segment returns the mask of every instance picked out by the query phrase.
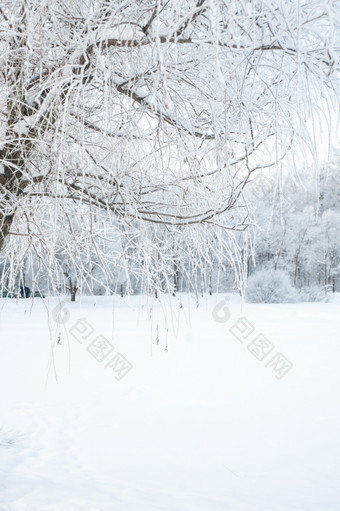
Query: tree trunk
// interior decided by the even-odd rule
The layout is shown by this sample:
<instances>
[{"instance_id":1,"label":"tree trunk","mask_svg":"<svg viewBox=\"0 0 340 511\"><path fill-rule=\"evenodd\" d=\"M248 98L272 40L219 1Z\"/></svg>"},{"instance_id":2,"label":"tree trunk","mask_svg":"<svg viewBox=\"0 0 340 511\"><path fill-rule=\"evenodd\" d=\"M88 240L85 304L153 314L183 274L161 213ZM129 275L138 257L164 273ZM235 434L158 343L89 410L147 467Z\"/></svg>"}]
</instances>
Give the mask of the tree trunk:
<instances>
[{"instance_id":1,"label":"tree trunk","mask_svg":"<svg viewBox=\"0 0 340 511\"><path fill-rule=\"evenodd\" d=\"M78 289L77 284L75 279L73 283L72 280L69 276L69 284L70 296L71 302L75 302L76 300L76 296Z\"/></svg>"},{"instance_id":2,"label":"tree trunk","mask_svg":"<svg viewBox=\"0 0 340 511\"><path fill-rule=\"evenodd\" d=\"M174 287L173 296L176 296L176 294L178 291L178 275L179 271L178 270L178 266L177 261L174 261L173 266L173 283Z\"/></svg>"},{"instance_id":3,"label":"tree trunk","mask_svg":"<svg viewBox=\"0 0 340 511\"><path fill-rule=\"evenodd\" d=\"M1 254L4 244L11 227L12 223L13 223L14 215L4 216L3 217L0 213L0 254Z\"/></svg>"},{"instance_id":4,"label":"tree trunk","mask_svg":"<svg viewBox=\"0 0 340 511\"><path fill-rule=\"evenodd\" d=\"M294 275L294 279L293 284L295 288L297 285L297 280L299 269L299 251L298 251L295 256L295 264Z\"/></svg>"}]
</instances>

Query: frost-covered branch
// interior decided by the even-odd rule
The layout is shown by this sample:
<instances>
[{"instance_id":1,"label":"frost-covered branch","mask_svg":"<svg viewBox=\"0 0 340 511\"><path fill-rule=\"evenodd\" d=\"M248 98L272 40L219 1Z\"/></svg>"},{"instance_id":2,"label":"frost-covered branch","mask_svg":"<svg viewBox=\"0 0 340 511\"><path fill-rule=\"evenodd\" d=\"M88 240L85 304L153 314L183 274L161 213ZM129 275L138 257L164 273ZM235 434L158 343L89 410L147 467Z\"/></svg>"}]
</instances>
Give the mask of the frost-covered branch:
<instances>
[{"instance_id":1,"label":"frost-covered branch","mask_svg":"<svg viewBox=\"0 0 340 511\"><path fill-rule=\"evenodd\" d=\"M113 260L124 261L126 272L128 257L136 257L150 289L159 281L152 264L167 278L168 258L178 268L184 253L191 258L191 267L208 264L211 256L222 265L228 261L242 274L241 232L254 222L243 193L252 175L258 170L277 164L294 146L295 140L308 142L306 121L321 93L330 104L337 97L339 84L338 31L339 10L336 4L321 5L318 1L277 3L273 0L255 3L199 0L139 1L125 0L17 1L3 0L0 10L0 251L5 260L15 260L18 269L28 252L41 261L39 269L55 268L47 273L57 289L56 275L65 275L59 257L70 258L69 267L88 276L96 258L97 269L109 283ZM115 257L109 245L106 230L113 228L115 235ZM59 243L63 248L56 259L56 247Z\"/></svg>"}]
</instances>

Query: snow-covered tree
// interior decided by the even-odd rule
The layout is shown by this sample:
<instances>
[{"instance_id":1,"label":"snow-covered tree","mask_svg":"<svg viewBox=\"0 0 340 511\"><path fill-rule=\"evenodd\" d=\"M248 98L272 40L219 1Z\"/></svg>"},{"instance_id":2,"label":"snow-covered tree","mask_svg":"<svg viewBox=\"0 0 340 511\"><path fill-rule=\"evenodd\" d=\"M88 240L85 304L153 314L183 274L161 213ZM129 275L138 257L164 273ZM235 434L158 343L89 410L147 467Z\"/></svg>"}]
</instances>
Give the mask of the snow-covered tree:
<instances>
[{"instance_id":1,"label":"snow-covered tree","mask_svg":"<svg viewBox=\"0 0 340 511\"><path fill-rule=\"evenodd\" d=\"M276 180L263 176L252 181L247 191L247 195L252 203L259 229L256 238L256 247L254 261L257 268L270 268L284 270L289 274L292 283L296 288L315 287L327 291L340 291L340 198L339 193L340 155L338 150L332 149L329 161L317 169L311 167L303 169L299 172L298 179L287 172L283 177L280 201L273 192ZM250 264L251 273L255 269L253 264Z\"/></svg>"},{"instance_id":2,"label":"snow-covered tree","mask_svg":"<svg viewBox=\"0 0 340 511\"><path fill-rule=\"evenodd\" d=\"M318 95L331 99L338 77L337 46L339 14L337 2L310 0L306 1L190 0L72 0L3 0L0 4L0 249L19 269L25 253L34 252L50 274L60 227L73 231L67 215L79 215L78 225L85 232L73 237L73 243L86 252L99 250L102 233L94 219L100 208L109 224L117 227L141 262L148 286L161 286L159 276L177 261L179 252L189 251L196 267L214 259L218 264L228 258L240 274L243 268L235 231L242 230L249 224L249 212L242 192L256 169L275 165L292 146L294 135L304 139L304 124ZM80 221L85 211L87 222Z\"/></svg>"}]
</instances>

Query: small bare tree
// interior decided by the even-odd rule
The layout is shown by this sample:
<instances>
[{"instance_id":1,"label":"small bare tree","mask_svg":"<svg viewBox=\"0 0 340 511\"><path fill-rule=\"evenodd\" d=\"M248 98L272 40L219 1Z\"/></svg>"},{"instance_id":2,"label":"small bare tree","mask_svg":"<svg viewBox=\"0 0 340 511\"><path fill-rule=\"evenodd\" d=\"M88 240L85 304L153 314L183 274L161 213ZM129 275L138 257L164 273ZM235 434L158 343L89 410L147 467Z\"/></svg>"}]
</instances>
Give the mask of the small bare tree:
<instances>
[{"instance_id":1,"label":"small bare tree","mask_svg":"<svg viewBox=\"0 0 340 511\"><path fill-rule=\"evenodd\" d=\"M97 259L101 261L100 247L108 225L114 225L143 262L147 287L156 281L150 275L166 266L170 254L171 266L183 251L205 264L212 257L222 263L228 258L242 274L242 262L239 256L237 231L243 231L250 222L249 212L243 197L243 190L254 170L276 164L292 146L294 137L307 117L318 94L329 97L337 86L338 63L334 42L337 37L339 11L335 2L288 1L166 0L1 0L0 6L0 126L2 143L0 149L0 249L12 268L19 268L28 253L33 253L52 280L53 256L61 236L67 230L78 250L97 252ZM3 276L8 286L12 278L8 273ZM73 230L74 222L78 225L76 236Z\"/></svg>"}]
</instances>

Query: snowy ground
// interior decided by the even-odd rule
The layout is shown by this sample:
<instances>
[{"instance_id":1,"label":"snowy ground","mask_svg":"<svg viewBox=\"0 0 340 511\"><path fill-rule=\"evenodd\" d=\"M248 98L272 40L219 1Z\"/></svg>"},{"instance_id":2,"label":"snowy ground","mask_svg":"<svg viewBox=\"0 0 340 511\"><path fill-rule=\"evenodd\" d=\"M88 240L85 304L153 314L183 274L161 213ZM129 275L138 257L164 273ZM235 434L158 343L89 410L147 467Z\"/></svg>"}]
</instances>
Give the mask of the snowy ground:
<instances>
[{"instance_id":1,"label":"snowy ground","mask_svg":"<svg viewBox=\"0 0 340 511\"><path fill-rule=\"evenodd\" d=\"M329 304L241 305L237 297L224 301L223 295L201 299L198 309L192 296L165 299L162 305L136 297L126 299L114 298L83 299L82 303L71 304L57 317L55 299L48 304L51 314L48 323L46 306L37 298L32 309L30 300L1 300L0 322L0 511L332 511L340 511L340 419L339 404L340 372L340 298ZM247 346L262 333L271 343L272 351L261 361L264 352L256 345ZM107 339L115 348L103 361L95 359L106 354L94 345L88 346L99 335L104 347ZM123 366L104 367L119 352L133 367L124 375ZM280 352L289 360L285 366L269 362Z\"/></svg>"}]
</instances>

